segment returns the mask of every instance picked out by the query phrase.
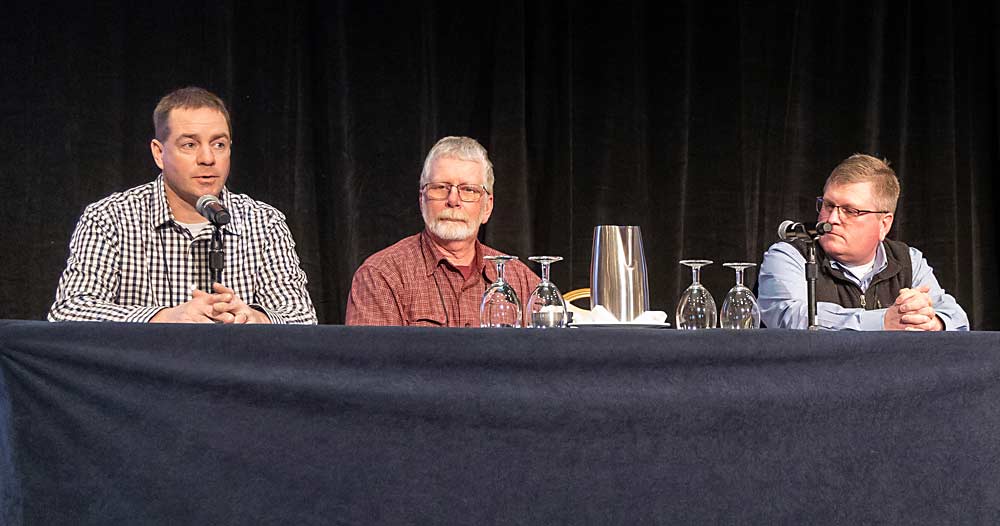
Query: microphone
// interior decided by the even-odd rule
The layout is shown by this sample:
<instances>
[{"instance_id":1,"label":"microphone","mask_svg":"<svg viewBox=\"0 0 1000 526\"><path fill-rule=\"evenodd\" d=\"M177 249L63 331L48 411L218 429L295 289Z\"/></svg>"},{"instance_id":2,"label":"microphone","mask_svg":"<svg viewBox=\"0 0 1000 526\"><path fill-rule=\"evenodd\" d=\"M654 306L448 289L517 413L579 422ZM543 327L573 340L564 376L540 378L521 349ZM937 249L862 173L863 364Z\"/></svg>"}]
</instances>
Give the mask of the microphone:
<instances>
[{"instance_id":1,"label":"microphone","mask_svg":"<svg viewBox=\"0 0 1000 526\"><path fill-rule=\"evenodd\" d=\"M787 220L779 224L778 233L778 237L783 241L791 242L797 239L806 239L811 240L823 235L832 232L833 226L827 222L819 222L815 224L815 227L811 227L804 223Z\"/></svg>"},{"instance_id":2,"label":"microphone","mask_svg":"<svg viewBox=\"0 0 1000 526\"><path fill-rule=\"evenodd\" d=\"M199 198L196 205L196 210L203 216L214 224L219 226L227 224L231 221L231 216L228 211L216 196L208 194Z\"/></svg>"}]
</instances>

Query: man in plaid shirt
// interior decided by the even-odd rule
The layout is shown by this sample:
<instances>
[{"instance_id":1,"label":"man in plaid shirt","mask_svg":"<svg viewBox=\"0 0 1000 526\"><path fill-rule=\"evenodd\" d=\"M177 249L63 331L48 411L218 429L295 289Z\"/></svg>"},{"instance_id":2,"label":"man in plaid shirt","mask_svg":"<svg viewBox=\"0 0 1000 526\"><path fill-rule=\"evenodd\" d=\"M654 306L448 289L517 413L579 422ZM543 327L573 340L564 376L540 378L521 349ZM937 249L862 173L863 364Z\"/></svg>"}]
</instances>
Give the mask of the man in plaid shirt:
<instances>
[{"instance_id":1,"label":"man in plaid shirt","mask_svg":"<svg viewBox=\"0 0 1000 526\"><path fill-rule=\"evenodd\" d=\"M50 321L77 320L210 323L316 323L317 319L295 249L295 245L282 213L269 205L229 191L224 187L229 174L232 136L229 114L221 98L201 88L183 88L162 97L153 114L156 137L150 143L153 158L163 173L154 181L110 196L87 207L77 225L71 241L69 258L48 317ZM233 219L221 228L225 247L224 283L212 283L207 258L214 227L195 209L198 199L206 194L218 197Z\"/></svg>"},{"instance_id":2,"label":"man in plaid shirt","mask_svg":"<svg viewBox=\"0 0 1000 526\"><path fill-rule=\"evenodd\" d=\"M394 325L480 327L479 306L485 289L497 278L495 265L486 263L482 256L502 254L478 241L479 228L489 220L493 207L493 170L485 149L476 140L466 137L444 137L434 146L426 157L421 177L419 203L425 224L424 232L406 238L368 258L355 273L347 305L346 320L347 325ZM521 261L509 261L505 268L505 278L514 288L523 303L541 280ZM528 322L523 314L522 325Z\"/></svg>"}]
</instances>

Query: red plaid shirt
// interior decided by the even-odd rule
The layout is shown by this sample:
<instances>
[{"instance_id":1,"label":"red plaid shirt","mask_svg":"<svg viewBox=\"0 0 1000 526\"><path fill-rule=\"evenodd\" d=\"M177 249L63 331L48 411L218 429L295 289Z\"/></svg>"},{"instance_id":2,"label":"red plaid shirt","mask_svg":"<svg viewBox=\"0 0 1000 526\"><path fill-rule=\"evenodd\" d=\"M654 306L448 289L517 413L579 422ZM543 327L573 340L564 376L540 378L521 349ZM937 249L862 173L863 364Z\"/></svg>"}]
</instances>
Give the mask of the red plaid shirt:
<instances>
[{"instance_id":1,"label":"red plaid shirt","mask_svg":"<svg viewBox=\"0 0 1000 526\"><path fill-rule=\"evenodd\" d=\"M355 273L347 305L346 325L370 325L480 327L479 309L483 293L496 278L496 266L482 258L487 255L501 255L501 252L477 242L472 275L467 279L432 246L425 231L406 238L368 258ZM522 312L529 296L541 279L519 260L505 264L505 280L513 286L522 304ZM527 323L527 315L523 313L522 325Z\"/></svg>"}]
</instances>

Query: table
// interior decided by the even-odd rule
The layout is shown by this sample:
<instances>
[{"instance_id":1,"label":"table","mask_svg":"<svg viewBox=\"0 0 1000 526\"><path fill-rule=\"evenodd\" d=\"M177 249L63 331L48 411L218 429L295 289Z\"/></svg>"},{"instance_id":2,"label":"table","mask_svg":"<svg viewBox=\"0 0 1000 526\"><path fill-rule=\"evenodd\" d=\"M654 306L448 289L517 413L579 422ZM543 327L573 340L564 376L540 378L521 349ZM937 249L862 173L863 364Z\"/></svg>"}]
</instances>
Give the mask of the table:
<instances>
[{"instance_id":1,"label":"table","mask_svg":"<svg viewBox=\"0 0 1000 526\"><path fill-rule=\"evenodd\" d=\"M997 333L841 333L776 330L691 332L659 329L457 329L180 325L0 321L0 524L662 524L721 523L842 524L993 524L1000 518L1000 337Z\"/></svg>"}]
</instances>

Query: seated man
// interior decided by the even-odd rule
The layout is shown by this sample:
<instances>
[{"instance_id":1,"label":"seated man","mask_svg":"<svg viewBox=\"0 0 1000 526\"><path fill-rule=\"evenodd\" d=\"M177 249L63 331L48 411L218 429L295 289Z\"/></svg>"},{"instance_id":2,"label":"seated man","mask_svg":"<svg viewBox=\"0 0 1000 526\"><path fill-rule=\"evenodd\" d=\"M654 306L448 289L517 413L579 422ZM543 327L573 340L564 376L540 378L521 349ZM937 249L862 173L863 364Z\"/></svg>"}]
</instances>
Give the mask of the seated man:
<instances>
[{"instance_id":1,"label":"seated man","mask_svg":"<svg viewBox=\"0 0 1000 526\"><path fill-rule=\"evenodd\" d=\"M316 323L316 315L284 216L271 206L225 189L230 167L231 131L229 114L221 98L201 88L183 88L161 98L153 114L155 136L150 145L154 160L163 173L153 181L108 197L87 207L78 223L70 244L69 258L48 317L50 321L91 320L149 322L260 323ZM222 229L225 249L224 284L212 283L207 257L214 228L196 209L196 203L203 195L217 196L232 218Z\"/></svg>"},{"instance_id":2,"label":"seated man","mask_svg":"<svg viewBox=\"0 0 1000 526\"><path fill-rule=\"evenodd\" d=\"M478 242L479 225L487 223L493 209L493 170L485 149L475 140L465 137L447 137L440 140L430 151L425 160L420 180L419 203L426 229L370 256L355 273L347 305L346 320L347 325L396 325L480 327L479 305L485 290L496 278L496 267L482 258L502 253ZM521 261L510 261L505 267L505 278L514 288L523 305L540 279Z\"/></svg>"},{"instance_id":3,"label":"seated man","mask_svg":"<svg viewBox=\"0 0 1000 526\"><path fill-rule=\"evenodd\" d=\"M879 330L969 330L969 322L966 314L953 297L942 289L921 252L900 242L885 239L892 225L900 188L895 173L886 163L868 155L856 154L845 160L832 171L825 184L823 197L817 198L818 219L834 226L831 232L820 237L816 249L818 273L816 282L817 326L829 329ZM808 325L807 286L805 276L805 240L793 243L781 242L772 245L764 255L759 277L759 301L763 321L767 326L805 329Z\"/></svg>"}]
</instances>

